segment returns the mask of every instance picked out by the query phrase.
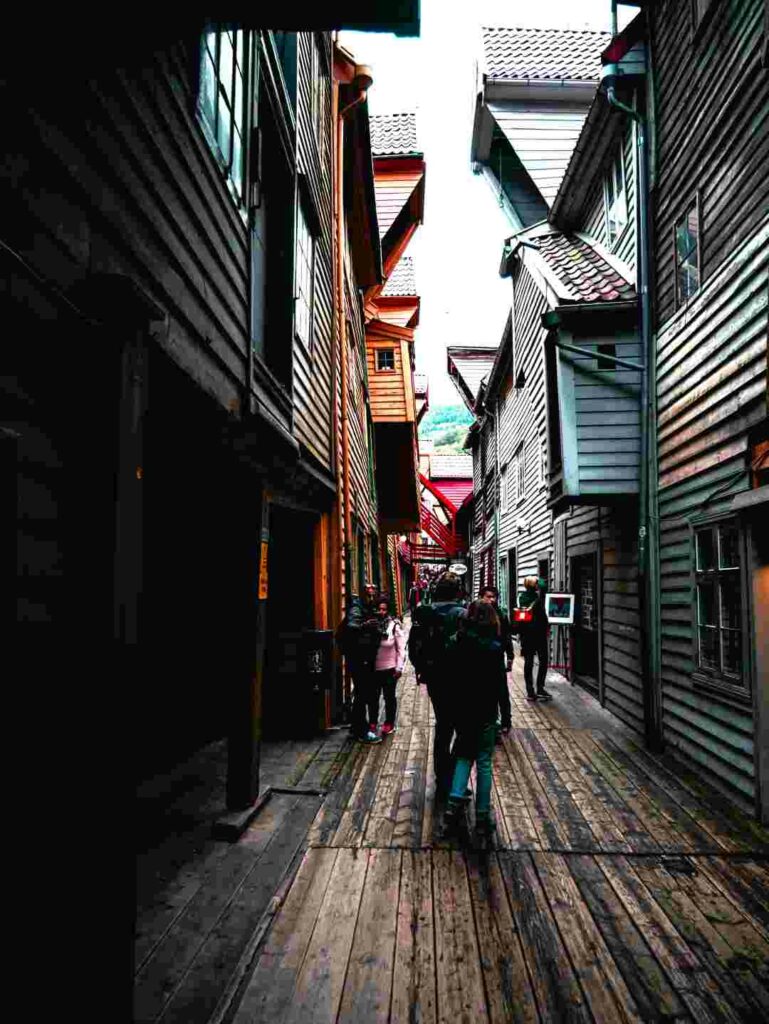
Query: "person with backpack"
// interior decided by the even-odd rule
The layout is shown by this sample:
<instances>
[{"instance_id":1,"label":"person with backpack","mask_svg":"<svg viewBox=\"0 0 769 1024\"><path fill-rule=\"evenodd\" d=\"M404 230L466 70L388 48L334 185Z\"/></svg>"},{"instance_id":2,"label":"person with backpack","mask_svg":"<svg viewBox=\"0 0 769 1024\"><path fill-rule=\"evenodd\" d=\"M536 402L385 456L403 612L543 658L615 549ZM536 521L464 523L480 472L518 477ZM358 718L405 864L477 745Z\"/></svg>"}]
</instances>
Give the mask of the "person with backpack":
<instances>
[{"instance_id":1,"label":"person with backpack","mask_svg":"<svg viewBox=\"0 0 769 1024\"><path fill-rule=\"evenodd\" d=\"M524 677L526 689L526 699L531 702L552 700L552 695L544 689L547 674L549 658L548 642L549 622L544 605L545 581L533 576L527 576L524 580L524 591L520 592L518 599L518 605L521 612L516 616L521 642L521 648L524 659ZM535 655L538 660L538 669L535 693L533 679L533 665Z\"/></svg>"},{"instance_id":2,"label":"person with backpack","mask_svg":"<svg viewBox=\"0 0 769 1024\"><path fill-rule=\"evenodd\" d=\"M466 613L460 601L461 583L459 576L446 572L436 582L431 604L420 604L415 613L408 646L409 655L416 672L418 682L426 685L435 716L434 752L433 759L436 781L436 798L440 803L446 799L451 780L452 768L451 746L455 731L454 676L455 668L452 661L452 651L460 620Z\"/></svg>"},{"instance_id":3,"label":"person with backpack","mask_svg":"<svg viewBox=\"0 0 769 1024\"><path fill-rule=\"evenodd\" d=\"M478 600L471 603L459 625L453 655L457 673L456 707L461 710L456 719L457 737L454 750L456 759L444 822L446 832L451 832L458 823L473 762L476 766L476 830L480 835L489 836L494 827L491 811L491 773L496 734L496 720L499 695L499 666L503 665L504 643L501 618L492 601ZM472 689L458 682L472 678Z\"/></svg>"},{"instance_id":4,"label":"person with backpack","mask_svg":"<svg viewBox=\"0 0 769 1024\"><path fill-rule=\"evenodd\" d=\"M358 741L371 744L381 742L381 737L371 723L376 723L378 718L378 693L374 693L374 679L375 663L381 636L380 626L376 614L377 588L371 583L366 583L362 597L353 596L345 616L336 633L337 644L347 660L353 682L351 717L351 735Z\"/></svg>"},{"instance_id":5,"label":"person with backpack","mask_svg":"<svg viewBox=\"0 0 769 1024\"><path fill-rule=\"evenodd\" d=\"M497 739L509 734L512 725L510 697L507 679L507 673L512 670L514 655L512 640L513 633L511 624L505 609L499 606L499 590L490 584L481 588L479 595L479 600L492 605L496 610L500 623L502 647L500 651L498 693L499 723L497 727Z\"/></svg>"}]
</instances>

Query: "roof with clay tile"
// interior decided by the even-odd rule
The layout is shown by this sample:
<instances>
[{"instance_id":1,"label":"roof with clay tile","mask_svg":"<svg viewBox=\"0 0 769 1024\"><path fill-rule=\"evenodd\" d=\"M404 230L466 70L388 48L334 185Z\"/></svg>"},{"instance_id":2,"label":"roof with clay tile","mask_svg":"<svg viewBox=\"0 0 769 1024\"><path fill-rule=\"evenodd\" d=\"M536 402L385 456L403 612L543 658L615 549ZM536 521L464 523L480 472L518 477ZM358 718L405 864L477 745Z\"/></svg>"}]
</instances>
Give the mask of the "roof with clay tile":
<instances>
[{"instance_id":1,"label":"roof with clay tile","mask_svg":"<svg viewBox=\"0 0 769 1024\"><path fill-rule=\"evenodd\" d=\"M580 302L602 302L620 300L631 300L637 297L635 288L588 243L577 237L557 233L536 239L537 252L554 274L573 292L577 295Z\"/></svg>"},{"instance_id":2,"label":"roof with clay tile","mask_svg":"<svg viewBox=\"0 0 769 1024\"><path fill-rule=\"evenodd\" d=\"M601 69L600 53L611 41L611 34L596 31L528 28L493 28L484 27L482 31L485 69L490 78L503 79L532 79L544 81L598 81Z\"/></svg>"},{"instance_id":3,"label":"roof with clay tile","mask_svg":"<svg viewBox=\"0 0 769 1024\"><path fill-rule=\"evenodd\" d=\"M380 156L409 155L422 154L418 145L416 127L416 115L412 112L370 115L370 124L371 150L374 157Z\"/></svg>"}]
</instances>

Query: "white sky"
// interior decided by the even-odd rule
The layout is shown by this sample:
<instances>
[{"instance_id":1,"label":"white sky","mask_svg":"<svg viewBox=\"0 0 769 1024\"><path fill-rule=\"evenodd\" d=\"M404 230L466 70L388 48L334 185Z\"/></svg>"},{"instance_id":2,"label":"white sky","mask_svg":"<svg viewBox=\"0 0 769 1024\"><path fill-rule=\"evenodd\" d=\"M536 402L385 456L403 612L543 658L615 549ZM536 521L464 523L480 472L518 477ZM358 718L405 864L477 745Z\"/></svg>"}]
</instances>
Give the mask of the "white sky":
<instances>
[{"instance_id":1,"label":"white sky","mask_svg":"<svg viewBox=\"0 0 769 1024\"><path fill-rule=\"evenodd\" d=\"M342 32L339 38L360 63L371 64L375 81L367 97L372 114L416 110L418 138L426 159L425 219L406 252L414 257L417 289L421 297L420 325L416 334L417 371L429 375L430 400L433 405L460 403L457 393L446 373L446 345L497 345L508 313L510 282L498 276L503 240L512 230L485 179L473 175L469 161L475 86L475 62L480 51L480 26L544 27L610 29L611 0L421 0L421 37L406 40L387 34ZM638 12L634 7L619 7L620 29Z\"/></svg>"}]
</instances>

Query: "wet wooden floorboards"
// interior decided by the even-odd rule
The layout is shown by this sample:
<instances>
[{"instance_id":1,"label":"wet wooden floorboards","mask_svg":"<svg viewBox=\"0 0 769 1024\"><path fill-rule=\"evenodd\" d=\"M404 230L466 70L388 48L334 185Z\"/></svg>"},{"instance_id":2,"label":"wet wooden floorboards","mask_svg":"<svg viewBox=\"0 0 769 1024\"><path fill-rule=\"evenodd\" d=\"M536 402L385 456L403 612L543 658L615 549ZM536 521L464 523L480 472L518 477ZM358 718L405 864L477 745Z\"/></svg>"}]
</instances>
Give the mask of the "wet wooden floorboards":
<instances>
[{"instance_id":1,"label":"wet wooden floorboards","mask_svg":"<svg viewBox=\"0 0 769 1024\"><path fill-rule=\"evenodd\" d=\"M398 731L379 746L352 746L311 826L299 867L222 1020L271 1024L381 1022L632 1021L768 1021L769 1013L769 835L686 776L646 753L636 739L583 693L566 684L549 684L557 699L547 705L525 703L518 664L511 684L514 730L495 751L493 798L499 832L491 848L474 849L471 837L449 843L442 839L434 813L430 701L408 671L400 683Z\"/></svg>"}]
</instances>

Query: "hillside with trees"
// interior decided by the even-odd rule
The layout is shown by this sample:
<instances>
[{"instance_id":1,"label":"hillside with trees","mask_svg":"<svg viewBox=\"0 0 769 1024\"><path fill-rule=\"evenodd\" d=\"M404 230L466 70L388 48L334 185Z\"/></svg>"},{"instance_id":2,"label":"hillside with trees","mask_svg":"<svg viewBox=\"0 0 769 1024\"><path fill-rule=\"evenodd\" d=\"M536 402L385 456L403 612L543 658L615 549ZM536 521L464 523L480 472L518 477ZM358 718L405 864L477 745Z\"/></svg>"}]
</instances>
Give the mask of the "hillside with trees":
<instances>
[{"instance_id":1,"label":"hillside with trees","mask_svg":"<svg viewBox=\"0 0 769 1024\"><path fill-rule=\"evenodd\" d=\"M419 438L433 440L435 453L443 454L465 454L462 445L466 437L468 429L474 418L464 406L458 404L435 406L429 409L419 428Z\"/></svg>"}]
</instances>

